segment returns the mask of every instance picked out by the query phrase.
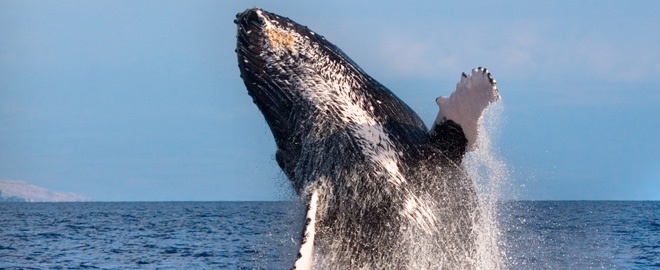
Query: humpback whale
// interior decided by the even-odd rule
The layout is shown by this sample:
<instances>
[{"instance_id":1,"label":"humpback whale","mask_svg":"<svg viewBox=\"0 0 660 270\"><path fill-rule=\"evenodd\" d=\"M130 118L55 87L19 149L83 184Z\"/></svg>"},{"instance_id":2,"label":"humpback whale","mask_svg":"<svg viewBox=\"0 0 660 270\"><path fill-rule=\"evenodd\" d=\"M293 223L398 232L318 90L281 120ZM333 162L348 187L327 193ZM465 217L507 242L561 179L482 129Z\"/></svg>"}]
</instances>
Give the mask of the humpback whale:
<instances>
[{"instance_id":1,"label":"humpback whale","mask_svg":"<svg viewBox=\"0 0 660 270\"><path fill-rule=\"evenodd\" d=\"M475 222L479 219L478 200L474 184L462 164L465 153L478 147L476 143L478 122L484 109L499 98L496 82L486 68L475 68L468 74L463 73L451 96L436 98L440 111L429 130L417 114L387 88L366 73L336 46L317 33L287 18L256 8L237 13L237 56L240 73L249 94L264 117L276 142L276 161L307 208L299 253L293 265L294 269L454 269L476 268Z\"/></svg>"}]
</instances>

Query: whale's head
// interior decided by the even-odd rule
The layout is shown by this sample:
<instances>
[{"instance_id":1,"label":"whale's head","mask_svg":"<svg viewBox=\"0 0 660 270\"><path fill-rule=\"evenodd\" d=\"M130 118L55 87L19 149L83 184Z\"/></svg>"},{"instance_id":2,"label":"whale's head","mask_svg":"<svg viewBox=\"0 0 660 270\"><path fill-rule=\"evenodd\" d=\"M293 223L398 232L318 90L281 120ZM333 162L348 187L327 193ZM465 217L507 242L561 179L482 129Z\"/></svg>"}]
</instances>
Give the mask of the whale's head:
<instances>
[{"instance_id":1,"label":"whale's head","mask_svg":"<svg viewBox=\"0 0 660 270\"><path fill-rule=\"evenodd\" d=\"M251 97L263 114L273 133L279 151L294 153L301 136L322 138L348 130L355 139L365 141L365 137L390 128L408 129L421 134L426 132L426 127L416 114L390 91L364 72L338 48L323 37L308 28L289 19L257 8L253 8L237 14L237 46L236 50L241 76Z\"/></svg>"},{"instance_id":2,"label":"whale's head","mask_svg":"<svg viewBox=\"0 0 660 270\"><path fill-rule=\"evenodd\" d=\"M290 140L293 133L305 124L300 121L305 121L315 112L332 110L333 102L324 99L333 98L327 95L333 87L346 82L345 78L351 75L357 67L344 58L340 50L322 37L307 28L289 19L254 7L238 14L235 21L237 25L237 46L236 50L241 76L251 97L266 118L280 149Z\"/></svg>"}]
</instances>

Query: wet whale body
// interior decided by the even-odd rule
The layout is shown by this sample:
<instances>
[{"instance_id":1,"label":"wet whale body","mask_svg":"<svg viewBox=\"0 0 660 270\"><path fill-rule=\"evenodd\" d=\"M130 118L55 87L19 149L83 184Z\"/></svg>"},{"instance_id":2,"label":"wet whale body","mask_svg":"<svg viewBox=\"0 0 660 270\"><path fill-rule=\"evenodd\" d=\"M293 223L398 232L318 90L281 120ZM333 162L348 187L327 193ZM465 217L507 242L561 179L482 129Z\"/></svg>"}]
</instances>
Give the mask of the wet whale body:
<instances>
[{"instance_id":1,"label":"wet whale body","mask_svg":"<svg viewBox=\"0 0 660 270\"><path fill-rule=\"evenodd\" d=\"M337 47L315 32L289 19L254 7L237 15L237 54L240 73L249 94L263 115L273 134L277 146L276 159L297 194L307 206L300 251L293 268L298 269L453 269L474 268L477 260L475 224L479 217L478 201L474 184L461 164L466 151L476 148L478 121L484 109L499 97L495 81L486 69L478 68L467 74L463 73L452 96L436 98L440 109L432 128L428 129L417 114L389 90L363 71Z\"/></svg>"}]
</instances>

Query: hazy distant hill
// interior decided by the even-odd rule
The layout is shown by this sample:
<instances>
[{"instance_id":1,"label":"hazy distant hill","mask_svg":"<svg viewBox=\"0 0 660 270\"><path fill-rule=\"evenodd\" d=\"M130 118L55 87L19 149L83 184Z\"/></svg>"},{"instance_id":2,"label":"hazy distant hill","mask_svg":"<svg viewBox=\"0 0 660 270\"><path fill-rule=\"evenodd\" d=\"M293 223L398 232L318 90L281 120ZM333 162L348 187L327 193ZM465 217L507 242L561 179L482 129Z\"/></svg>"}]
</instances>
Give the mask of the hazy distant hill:
<instances>
[{"instance_id":1,"label":"hazy distant hill","mask_svg":"<svg viewBox=\"0 0 660 270\"><path fill-rule=\"evenodd\" d=\"M22 181L12 180L0 180L0 202L68 202L91 201L91 198L78 194L61 192L51 191Z\"/></svg>"}]
</instances>

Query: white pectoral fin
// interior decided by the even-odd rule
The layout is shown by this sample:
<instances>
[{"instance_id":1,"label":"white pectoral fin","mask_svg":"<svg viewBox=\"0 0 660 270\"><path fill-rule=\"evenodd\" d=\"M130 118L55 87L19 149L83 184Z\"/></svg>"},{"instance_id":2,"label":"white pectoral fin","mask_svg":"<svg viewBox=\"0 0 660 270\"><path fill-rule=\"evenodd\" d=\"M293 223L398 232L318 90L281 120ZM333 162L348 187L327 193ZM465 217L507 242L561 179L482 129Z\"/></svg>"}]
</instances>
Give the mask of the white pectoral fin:
<instances>
[{"instance_id":1,"label":"white pectoral fin","mask_svg":"<svg viewBox=\"0 0 660 270\"><path fill-rule=\"evenodd\" d=\"M318 200L318 191L315 190L312 194L310 200L306 216L306 222L302 238L300 250L299 251L297 260L296 260L292 269L301 270L305 270L312 269L313 263L314 240L315 236L316 215Z\"/></svg>"},{"instance_id":2,"label":"white pectoral fin","mask_svg":"<svg viewBox=\"0 0 660 270\"><path fill-rule=\"evenodd\" d=\"M451 120L457 124L460 125L468 141L467 150L470 151L476 148L478 124L482 114L489 104L500 99L496 83L487 69L480 67L472 70L471 74L467 75L463 73L460 80L457 84L456 89L449 97L440 97L435 100L439 107L439 112L434 123L434 126L442 123L447 120Z\"/></svg>"}]
</instances>

